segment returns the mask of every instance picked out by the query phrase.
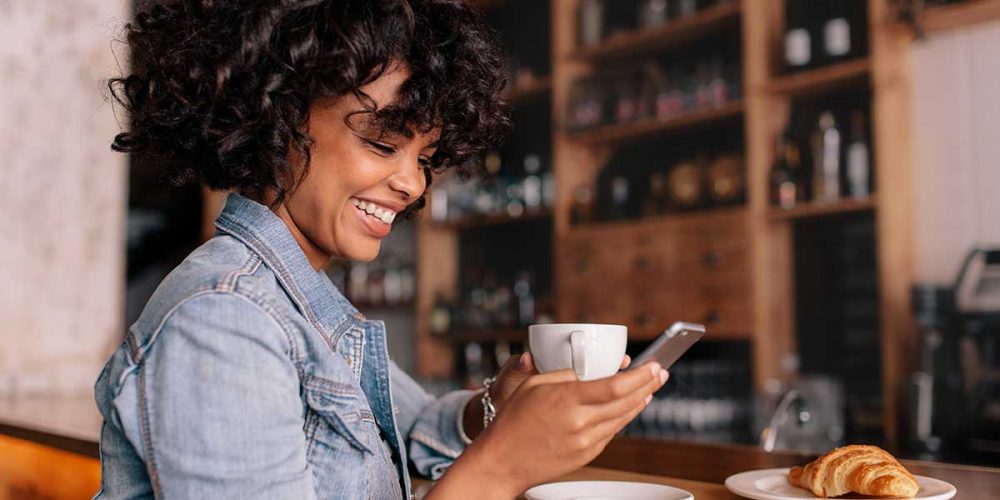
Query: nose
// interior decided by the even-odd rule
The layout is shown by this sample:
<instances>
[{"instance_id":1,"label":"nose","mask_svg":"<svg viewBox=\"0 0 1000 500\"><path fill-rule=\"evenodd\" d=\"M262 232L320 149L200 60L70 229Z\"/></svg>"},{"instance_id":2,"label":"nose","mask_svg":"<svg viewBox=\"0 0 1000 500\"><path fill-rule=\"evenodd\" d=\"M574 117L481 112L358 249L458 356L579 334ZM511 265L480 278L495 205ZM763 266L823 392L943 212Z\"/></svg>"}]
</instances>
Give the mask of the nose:
<instances>
[{"instance_id":1,"label":"nose","mask_svg":"<svg viewBox=\"0 0 1000 500\"><path fill-rule=\"evenodd\" d=\"M417 200L423 194L427 184L425 168L421 166L418 159L408 160L400 162L402 167L389 178L389 188L401 195L406 205L409 205Z\"/></svg>"}]
</instances>

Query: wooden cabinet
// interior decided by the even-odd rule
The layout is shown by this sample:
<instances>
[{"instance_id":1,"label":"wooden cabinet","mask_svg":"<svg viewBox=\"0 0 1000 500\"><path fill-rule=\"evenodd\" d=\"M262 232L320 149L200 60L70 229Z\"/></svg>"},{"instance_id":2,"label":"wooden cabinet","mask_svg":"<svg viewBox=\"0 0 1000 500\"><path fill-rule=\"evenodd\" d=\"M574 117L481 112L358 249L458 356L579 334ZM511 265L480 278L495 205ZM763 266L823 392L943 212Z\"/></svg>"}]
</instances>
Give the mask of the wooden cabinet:
<instances>
[{"instance_id":1,"label":"wooden cabinet","mask_svg":"<svg viewBox=\"0 0 1000 500\"><path fill-rule=\"evenodd\" d=\"M752 317L749 295L750 285L746 215L738 213L734 215L687 218L671 218L595 227L572 231L557 243L556 258L557 320L568 322L604 322L628 325L632 339L651 339L674 321L682 320L706 323L713 337L749 337Z\"/></svg>"}]
</instances>

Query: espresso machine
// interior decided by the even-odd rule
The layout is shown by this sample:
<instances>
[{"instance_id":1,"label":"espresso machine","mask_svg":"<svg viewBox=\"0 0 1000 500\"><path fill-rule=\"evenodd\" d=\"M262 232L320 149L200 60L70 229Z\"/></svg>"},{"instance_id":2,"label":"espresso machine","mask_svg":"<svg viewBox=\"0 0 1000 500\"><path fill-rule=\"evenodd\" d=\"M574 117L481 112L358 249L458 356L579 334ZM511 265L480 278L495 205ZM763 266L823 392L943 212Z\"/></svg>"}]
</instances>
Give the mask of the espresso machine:
<instances>
[{"instance_id":1,"label":"espresso machine","mask_svg":"<svg viewBox=\"0 0 1000 500\"><path fill-rule=\"evenodd\" d=\"M910 376L908 387L907 449L919 458L996 463L1000 458L1000 247L994 248L976 248L967 255L952 286L917 285L912 289L913 309L919 332L919 349L916 371Z\"/></svg>"},{"instance_id":2,"label":"espresso machine","mask_svg":"<svg viewBox=\"0 0 1000 500\"><path fill-rule=\"evenodd\" d=\"M959 330L959 354L964 404L964 420L961 437L964 450L971 458L994 462L1000 459L1000 247L976 249L970 252L963 265L955 285L955 303L957 323Z\"/></svg>"}]
</instances>

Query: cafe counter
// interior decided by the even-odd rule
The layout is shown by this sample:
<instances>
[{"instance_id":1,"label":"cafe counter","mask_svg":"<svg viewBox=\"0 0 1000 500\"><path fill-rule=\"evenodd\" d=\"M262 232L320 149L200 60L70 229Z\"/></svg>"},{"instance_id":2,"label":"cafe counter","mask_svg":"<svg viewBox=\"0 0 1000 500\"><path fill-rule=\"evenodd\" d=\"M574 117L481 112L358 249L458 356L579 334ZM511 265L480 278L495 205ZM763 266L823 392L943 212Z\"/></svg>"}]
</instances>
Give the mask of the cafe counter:
<instances>
[{"instance_id":1,"label":"cafe counter","mask_svg":"<svg viewBox=\"0 0 1000 500\"><path fill-rule=\"evenodd\" d=\"M101 419L90 396L9 400L0 399L0 498L89 498L98 488L100 475L98 444ZM588 467L567 475L559 480L590 479L644 481L670 485L691 491L698 498L739 498L725 490L723 483L729 475L751 470L800 465L815 457L791 453L767 453L755 447L736 445L704 444L674 441L651 441L623 437L617 439ZM984 499L1000 498L1000 469L906 460L900 460L911 472L949 482L955 486L961 499ZM428 482L418 482L417 493L429 487Z\"/></svg>"}]
</instances>

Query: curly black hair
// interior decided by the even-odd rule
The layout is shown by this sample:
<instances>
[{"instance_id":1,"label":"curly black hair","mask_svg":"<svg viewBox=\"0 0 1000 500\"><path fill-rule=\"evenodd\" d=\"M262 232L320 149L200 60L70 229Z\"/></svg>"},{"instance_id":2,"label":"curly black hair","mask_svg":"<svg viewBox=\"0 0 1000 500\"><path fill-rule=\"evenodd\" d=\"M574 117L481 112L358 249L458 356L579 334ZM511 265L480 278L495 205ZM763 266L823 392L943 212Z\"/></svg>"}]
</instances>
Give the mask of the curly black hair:
<instances>
[{"instance_id":1,"label":"curly black hair","mask_svg":"<svg viewBox=\"0 0 1000 500\"><path fill-rule=\"evenodd\" d=\"M464 165L487 148L499 143L511 127L502 92L506 84L502 52L495 33L461 0L153 0L125 29L132 65L131 73L108 81L113 98L129 112L132 127L114 138L113 150L150 155L164 166L167 179L176 186L199 180L213 190L230 189L253 193L273 188L279 204L298 181L288 160L291 147L304 159L303 172L308 168L312 141L306 129L310 105L318 99L356 94L383 132L407 134L441 128L439 146L430 163L433 169ZM406 64L411 72L395 104L380 109L360 88L377 79L398 61ZM423 197L410 210L423 205ZM424 171L430 183L431 169Z\"/></svg>"}]
</instances>

